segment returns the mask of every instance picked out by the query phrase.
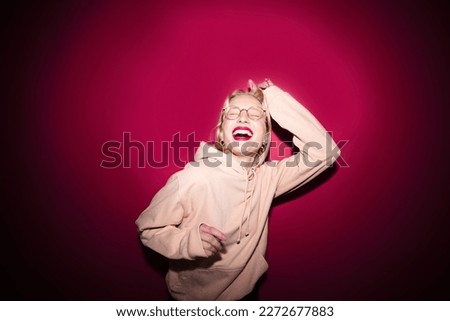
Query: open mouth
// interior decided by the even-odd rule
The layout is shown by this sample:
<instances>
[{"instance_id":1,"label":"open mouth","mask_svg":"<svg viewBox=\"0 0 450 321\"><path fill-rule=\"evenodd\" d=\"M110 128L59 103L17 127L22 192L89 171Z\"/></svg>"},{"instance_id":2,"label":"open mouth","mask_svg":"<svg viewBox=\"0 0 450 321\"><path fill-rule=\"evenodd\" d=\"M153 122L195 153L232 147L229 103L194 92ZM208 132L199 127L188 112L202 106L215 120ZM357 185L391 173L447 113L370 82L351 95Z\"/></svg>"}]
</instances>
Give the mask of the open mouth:
<instances>
[{"instance_id":1,"label":"open mouth","mask_svg":"<svg viewBox=\"0 0 450 321\"><path fill-rule=\"evenodd\" d=\"M234 139L238 141L245 141L250 140L253 135L253 133L250 128L246 127L237 127L233 130L232 134Z\"/></svg>"}]
</instances>

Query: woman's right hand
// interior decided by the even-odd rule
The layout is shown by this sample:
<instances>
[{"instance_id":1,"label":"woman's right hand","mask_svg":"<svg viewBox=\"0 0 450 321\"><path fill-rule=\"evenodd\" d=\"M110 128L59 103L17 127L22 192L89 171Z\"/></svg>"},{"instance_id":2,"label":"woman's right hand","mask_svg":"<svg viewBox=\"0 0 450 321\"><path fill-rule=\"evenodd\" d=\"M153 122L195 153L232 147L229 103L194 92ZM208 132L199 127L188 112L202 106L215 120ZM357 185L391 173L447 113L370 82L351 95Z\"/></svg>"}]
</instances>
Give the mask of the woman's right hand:
<instances>
[{"instance_id":1,"label":"woman's right hand","mask_svg":"<svg viewBox=\"0 0 450 321\"><path fill-rule=\"evenodd\" d=\"M224 233L213 227L206 225L207 224L202 224L199 229L203 247L205 252L208 257L212 256L221 250L223 246L221 242L227 239Z\"/></svg>"},{"instance_id":2,"label":"woman's right hand","mask_svg":"<svg viewBox=\"0 0 450 321\"><path fill-rule=\"evenodd\" d=\"M258 88L263 90L273 85L273 82L268 78L267 77L264 81L258 84L255 84L250 78L248 82L250 90L254 90L258 89Z\"/></svg>"}]
</instances>

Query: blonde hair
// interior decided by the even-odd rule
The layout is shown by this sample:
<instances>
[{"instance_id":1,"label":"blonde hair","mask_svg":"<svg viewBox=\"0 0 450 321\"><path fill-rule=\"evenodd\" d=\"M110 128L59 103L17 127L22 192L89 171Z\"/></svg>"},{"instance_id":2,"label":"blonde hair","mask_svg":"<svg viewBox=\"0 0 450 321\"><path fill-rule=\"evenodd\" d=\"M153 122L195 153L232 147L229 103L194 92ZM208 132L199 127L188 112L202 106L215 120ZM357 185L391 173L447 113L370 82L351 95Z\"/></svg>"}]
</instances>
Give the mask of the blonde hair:
<instances>
[{"instance_id":1,"label":"blonde hair","mask_svg":"<svg viewBox=\"0 0 450 321\"><path fill-rule=\"evenodd\" d=\"M258 166L262 165L267 157L269 149L270 144L271 134L272 127L270 114L267 109L267 105L265 100L263 91L258 88L256 89L250 89L247 91L240 89L233 91L226 99L223 105L216 128L215 139L215 147L222 152L226 152L228 148L224 145L223 138L223 129L222 127L225 116L225 112L229 106L231 100L235 97L239 95L249 95L257 99L260 103L265 111L265 116L266 132L263 140L262 145L255 156L252 166Z\"/></svg>"}]
</instances>

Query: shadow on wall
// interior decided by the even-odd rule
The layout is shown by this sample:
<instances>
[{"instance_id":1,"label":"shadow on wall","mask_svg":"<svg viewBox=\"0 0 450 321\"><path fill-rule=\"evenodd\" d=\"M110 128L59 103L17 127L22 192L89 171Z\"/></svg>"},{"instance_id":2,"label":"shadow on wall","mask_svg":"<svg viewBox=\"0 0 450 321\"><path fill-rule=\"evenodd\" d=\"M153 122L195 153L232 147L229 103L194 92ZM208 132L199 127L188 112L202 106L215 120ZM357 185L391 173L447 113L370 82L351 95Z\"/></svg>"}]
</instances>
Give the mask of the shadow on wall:
<instances>
[{"instance_id":1,"label":"shadow on wall","mask_svg":"<svg viewBox=\"0 0 450 321\"><path fill-rule=\"evenodd\" d=\"M279 205L290 201L300 197L310 192L326 182L333 176L335 175L338 170L336 163L331 167L330 167L323 172L318 176L311 181L299 188L289 193L280 196L275 199L272 203L272 208ZM292 144L292 134L278 125L276 122L272 122L272 128L273 132L278 136L280 140L287 144ZM299 152L298 148L294 146L293 151L294 154Z\"/></svg>"},{"instance_id":2,"label":"shadow on wall","mask_svg":"<svg viewBox=\"0 0 450 321\"><path fill-rule=\"evenodd\" d=\"M138 235L136 240L139 244L146 262L148 266L149 266L154 270L160 275L161 279L164 279L169 267L169 262L167 258L158 253L143 245ZM161 295L161 300L170 300L170 295L167 290L166 293Z\"/></svg>"}]
</instances>

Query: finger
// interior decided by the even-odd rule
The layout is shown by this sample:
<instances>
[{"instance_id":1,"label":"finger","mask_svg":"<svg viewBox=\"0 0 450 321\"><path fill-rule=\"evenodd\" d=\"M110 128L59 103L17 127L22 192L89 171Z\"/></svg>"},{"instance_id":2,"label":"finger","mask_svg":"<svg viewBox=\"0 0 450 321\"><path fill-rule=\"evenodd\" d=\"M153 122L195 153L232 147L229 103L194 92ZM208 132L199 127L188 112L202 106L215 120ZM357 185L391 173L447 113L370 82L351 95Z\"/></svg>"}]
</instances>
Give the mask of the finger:
<instances>
[{"instance_id":1,"label":"finger","mask_svg":"<svg viewBox=\"0 0 450 321\"><path fill-rule=\"evenodd\" d=\"M259 84L258 85L259 88L264 89L265 89L273 85L272 81L270 79L266 78L264 81Z\"/></svg>"},{"instance_id":2,"label":"finger","mask_svg":"<svg viewBox=\"0 0 450 321\"><path fill-rule=\"evenodd\" d=\"M209 257L215 254L217 252L213 252L210 247L209 243L203 242L203 248L207 256L208 257Z\"/></svg>"},{"instance_id":3,"label":"finger","mask_svg":"<svg viewBox=\"0 0 450 321\"><path fill-rule=\"evenodd\" d=\"M248 82L249 87L252 91L253 90L257 89L257 85L252 81L254 80L249 79Z\"/></svg>"},{"instance_id":4,"label":"finger","mask_svg":"<svg viewBox=\"0 0 450 321\"><path fill-rule=\"evenodd\" d=\"M225 234L219 230L213 227L210 227L210 234L211 234L220 240L225 241L227 238Z\"/></svg>"},{"instance_id":5,"label":"finger","mask_svg":"<svg viewBox=\"0 0 450 321\"><path fill-rule=\"evenodd\" d=\"M206 233L201 233L201 237L202 241L207 243L211 245L210 246L214 247L217 251L220 251L222 247L222 245L215 237L210 234Z\"/></svg>"},{"instance_id":6,"label":"finger","mask_svg":"<svg viewBox=\"0 0 450 321\"><path fill-rule=\"evenodd\" d=\"M202 241L202 244L203 248L207 254L209 256L213 255L220 251L220 250L215 247L211 244L205 241Z\"/></svg>"},{"instance_id":7,"label":"finger","mask_svg":"<svg viewBox=\"0 0 450 321\"><path fill-rule=\"evenodd\" d=\"M227 239L224 233L217 229L213 227L209 226L205 224L203 224L200 226L200 230L204 232L212 235L220 240L224 241Z\"/></svg>"},{"instance_id":8,"label":"finger","mask_svg":"<svg viewBox=\"0 0 450 321\"><path fill-rule=\"evenodd\" d=\"M263 83L259 83L258 86L260 89L264 89L268 87L266 82L261 82Z\"/></svg>"}]
</instances>

